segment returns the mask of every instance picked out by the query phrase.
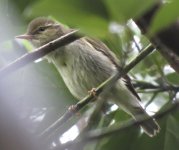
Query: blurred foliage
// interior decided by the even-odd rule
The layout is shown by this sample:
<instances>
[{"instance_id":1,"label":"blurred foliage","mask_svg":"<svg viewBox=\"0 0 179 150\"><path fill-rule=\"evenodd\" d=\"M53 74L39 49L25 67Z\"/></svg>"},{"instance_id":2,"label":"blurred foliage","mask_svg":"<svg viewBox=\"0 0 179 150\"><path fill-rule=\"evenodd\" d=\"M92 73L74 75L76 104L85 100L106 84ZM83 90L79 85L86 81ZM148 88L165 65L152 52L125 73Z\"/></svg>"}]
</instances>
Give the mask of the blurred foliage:
<instances>
[{"instance_id":1,"label":"blurred foliage","mask_svg":"<svg viewBox=\"0 0 179 150\"><path fill-rule=\"evenodd\" d=\"M166 28L167 26L176 21L176 19L178 19L179 14L178 10L179 6L179 1L177 0L172 0L172 3L170 0L166 5L162 5L164 6L158 11L157 15L155 15L155 17L151 26L150 33L151 34L153 34L161 30L162 29Z\"/></svg>"},{"instance_id":2,"label":"blurred foliage","mask_svg":"<svg viewBox=\"0 0 179 150\"><path fill-rule=\"evenodd\" d=\"M108 18L106 10L104 5L101 1L89 0L80 0L76 1L72 0L60 0L62 1L56 0L45 0L41 1L38 1L34 2L32 6L29 7L31 8L26 8L25 13L28 16L49 16L49 15L54 17L61 22L73 27L79 27L81 31L93 36L95 35L100 37L104 37L107 33L108 21L107 23Z\"/></svg>"},{"instance_id":3,"label":"blurred foliage","mask_svg":"<svg viewBox=\"0 0 179 150\"><path fill-rule=\"evenodd\" d=\"M24 32L28 22L32 19L38 16L50 16L63 23L75 28L79 28L81 32L87 35L99 38L107 44L116 54L121 61L122 66L132 59L144 48L150 43L146 37L140 33L134 22L128 19L138 17L151 7L157 1L153 0L124 0L57 0L8 0L0 0L0 7L1 17L3 21L3 27L0 27L1 36L0 51L0 66L2 67L19 57L26 52L26 48L18 41L12 40L17 33L20 34ZM54 66L44 60L37 63L30 64L10 75L1 81L1 92L8 92L7 97L11 95L11 104L16 108L19 119L30 123L27 129L37 134L41 132L59 118L71 104L76 103L76 99L71 96ZM161 131L159 135L152 139L141 133L140 129L133 128L120 134L116 134L96 142L93 146L86 147L86 149L109 150L109 149L134 150L150 149L167 150L177 150L179 147L179 120L178 118L179 112L170 114L159 120ZM162 56L156 51L147 57L129 73L134 80L134 82L143 81L162 87L166 85L179 85L179 75L172 70ZM140 95L144 104L150 105L149 112L156 111L164 108L170 103L177 94L169 91L159 93L157 90L149 93L146 89L137 89L143 92ZM166 3L158 12L151 26L151 32L157 32L171 23L178 17L178 12L179 2L175 0L171 3ZM102 117L100 121L99 127L109 126L111 123L127 121L130 117L119 109L111 111L109 108L107 115ZM68 123L62 128L66 130L72 126L77 121L79 117L75 117L72 121ZM76 124L80 131L84 127L83 122ZM58 142L57 138L51 141ZM23 21L25 25L20 25ZM16 16L20 17L15 19Z\"/></svg>"},{"instance_id":4,"label":"blurred foliage","mask_svg":"<svg viewBox=\"0 0 179 150\"><path fill-rule=\"evenodd\" d=\"M137 17L139 16L149 8L155 3L155 0L149 0L145 1L141 0L128 0L124 2L124 0L104 0L105 3L109 13L111 17L112 18L119 21L126 21L131 18Z\"/></svg>"}]
</instances>

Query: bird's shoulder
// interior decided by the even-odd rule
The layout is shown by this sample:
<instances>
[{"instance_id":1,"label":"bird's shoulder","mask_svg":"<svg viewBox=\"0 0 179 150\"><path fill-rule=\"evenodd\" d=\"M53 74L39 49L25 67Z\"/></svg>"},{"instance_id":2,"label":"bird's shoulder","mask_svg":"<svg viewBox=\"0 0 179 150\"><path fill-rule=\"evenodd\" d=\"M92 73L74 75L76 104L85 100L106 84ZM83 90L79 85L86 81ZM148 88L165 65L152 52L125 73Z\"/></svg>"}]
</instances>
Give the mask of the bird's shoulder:
<instances>
[{"instance_id":1,"label":"bird's shoulder","mask_svg":"<svg viewBox=\"0 0 179 150\"><path fill-rule=\"evenodd\" d=\"M95 47L93 48L100 52L104 55L108 57L113 64L117 67L119 67L119 61L115 55L102 41L95 39L87 37L84 37L84 41L85 39L87 43L88 42L92 47Z\"/></svg>"}]
</instances>

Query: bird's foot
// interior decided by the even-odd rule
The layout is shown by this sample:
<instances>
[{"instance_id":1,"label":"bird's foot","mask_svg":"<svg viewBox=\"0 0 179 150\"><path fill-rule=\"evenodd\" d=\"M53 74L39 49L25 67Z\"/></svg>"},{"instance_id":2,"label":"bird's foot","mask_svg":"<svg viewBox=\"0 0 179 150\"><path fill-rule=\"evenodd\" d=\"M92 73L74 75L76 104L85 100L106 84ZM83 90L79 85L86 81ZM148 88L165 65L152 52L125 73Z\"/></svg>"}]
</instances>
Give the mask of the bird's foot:
<instances>
[{"instance_id":1,"label":"bird's foot","mask_svg":"<svg viewBox=\"0 0 179 150\"><path fill-rule=\"evenodd\" d=\"M92 88L89 92L88 90L88 94L91 96L96 97L96 88Z\"/></svg>"}]
</instances>

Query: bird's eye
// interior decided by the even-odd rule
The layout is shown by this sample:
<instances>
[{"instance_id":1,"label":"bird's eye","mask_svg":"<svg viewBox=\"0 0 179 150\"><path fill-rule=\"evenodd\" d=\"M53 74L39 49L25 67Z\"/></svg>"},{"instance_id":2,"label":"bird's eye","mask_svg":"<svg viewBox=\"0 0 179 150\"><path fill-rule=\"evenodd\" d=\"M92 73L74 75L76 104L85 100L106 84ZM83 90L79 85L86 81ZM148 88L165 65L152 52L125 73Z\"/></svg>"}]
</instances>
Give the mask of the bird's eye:
<instances>
[{"instance_id":1,"label":"bird's eye","mask_svg":"<svg viewBox=\"0 0 179 150\"><path fill-rule=\"evenodd\" d=\"M45 31L46 28L44 27L39 27L38 31L41 32Z\"/></svg>"}]
</instances>

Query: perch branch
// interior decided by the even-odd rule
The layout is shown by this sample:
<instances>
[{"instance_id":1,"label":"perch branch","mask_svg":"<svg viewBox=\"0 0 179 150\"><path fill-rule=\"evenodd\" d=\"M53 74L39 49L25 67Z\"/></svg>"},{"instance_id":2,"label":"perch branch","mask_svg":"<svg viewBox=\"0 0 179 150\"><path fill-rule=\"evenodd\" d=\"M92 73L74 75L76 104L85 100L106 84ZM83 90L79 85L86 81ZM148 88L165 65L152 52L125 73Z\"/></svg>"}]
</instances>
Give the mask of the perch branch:
<instances>
[{"instance_id":1,"label":"perch branch","mask_svg":"<svg viewBox=\"0 0 179 150\"><path fill-rule=\"evenodd\" d=\"M108 136L110 136L114 134L120 134L118 133L123 132L133 127L139 126L141 124L151 119L152 118L146 117L141 117L140 119L136 120L131 119L122 124L123 125L117 124L113 125L110 127L105 128L101 129L98 129L86 132L86 134L82 134L84 135L79 139L74 141L71 141L62 145L61 144L59 148L57 145L57 147L52 150L63 149L69 148L73 146L79 145L83 143L86 143L84 144L91 142L104 138ZM174 111L176 111L179 107L179 101L177 100L176 102L166 109L165 110L154 115L153 118L158 119L159 119Z\"/></svg>"},{"instance_id":2,"label":"perch branch","mask_svg":"<svg viewBox=\"0 0 179 150\"><path fill-rule=\"evenodd\" d=\"M0 69L0 79L1 79L11 73L28 64L42 57L58 48L68 44L80 38L81 37L76 35L77 31L78 30L75 30L71 32L66 34L63 36L42 46L38 48L32 52L26 54L20 57L11 63L4 67Z\"/></svg>"},{"instance_id":3,"label":"perch branch","mask_svg":"<svg viewBox=\"0 0 179 150\"><path fill-rule=\"evenodd\" d=\"M67 110L63 116L62 116L54 123L46 129L40 134L40 137L48 137L50 134L51 133L55 131L67 121L77 112L90 102L99 96L99 94L107 88L107 89L111 88L118 79L125 75L136 65L142 60L155 49L153 47L150 43L145 49L141 51L137 57L127 65L120 71L114 75L112 76L96 88L96 92L95 96L92 94L91 94L87 96L83 99L73 106L74 110L73 112L69 110Z\"/></svg>"}]
</instances>

